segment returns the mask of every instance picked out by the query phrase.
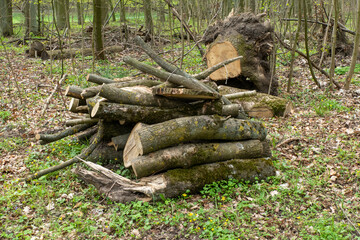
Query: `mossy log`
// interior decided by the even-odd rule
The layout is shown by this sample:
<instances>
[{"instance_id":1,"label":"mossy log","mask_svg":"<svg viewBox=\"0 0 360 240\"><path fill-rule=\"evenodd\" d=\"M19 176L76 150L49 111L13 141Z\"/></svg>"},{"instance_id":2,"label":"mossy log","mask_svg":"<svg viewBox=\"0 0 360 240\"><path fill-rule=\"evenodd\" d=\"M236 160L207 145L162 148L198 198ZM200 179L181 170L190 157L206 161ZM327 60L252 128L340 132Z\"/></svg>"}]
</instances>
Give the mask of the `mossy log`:
<instances>
[{"instance_id":1,"label":"mossy log","mask_svg":"<svg viewBox=\"0 0 360 240\"><path fill-rule=\"evenodd\" d=\"M189 168L195 165L199 165L229 160L232 159L245 159L265 157L270 157L268 150L267 152L268 147L263 147L263 144L269 144L266 142L262 142L258 140L249 140L245 141L226 142L186 144L159 150L158 151L141 156L132 160L131 163L132 168L135 174L139 178L149 176L171 169L180 168Z\"/></svg>"},{"instance_id":2,"label":"mossy log","mask_svg":"<svg viewBox=\"0 0 360 240\"><path fill-rule=\"evenodd\" d=\"M201 115L222 114L222 104L219 100L214 102L208 102L200 104L192 105L189 104L185 106L172 109L166 108L155 107L113 103L105 102L100 102L95 105L91 113L91 117L94 118L106 119L108 121L121 120L125 120L125 122L131 122L135 123L140 122L150 124L157 123L165 121L172 119L188 116Z\"/></svg>"},{"instance_id":3,"label":"mossy log","mask_svg":"<svg viewBox=\"0 0 360 240\"><path fill-rule=\"evenodd\" d=\"M227 180L233 179L252 182L264 180L271 176L275 176L275 170L271 158L257 158L255 159L235 159L227 161L201 165L192 167L188 169L176 169L154 176L141 178L139 182L135 182L116 174L109 170L91 162L85 162L87 165L96 170L96 172L87 170L83 168L79 168L75 169L75 173L84 181L95 186L100 193L106 194L111 200L124 203L127 202L142 200L144 201L159 200L163 197L169 198L178 196L189 190L191 194L199 192L206 184L210 184L216 181Z\"/></svg>"},{"instance_id":4,"label":"mossy log","mask_svg":"<svg viewBox=\"0 0 360 240\"><path fill-rule=\"evenodd\" d=\"M140 80L136 80L125 82L119 82L109 83L108 85L114 88L120 88L136 86L145 86L150 87L158 85L162 83L161 81L160 81L142 79ZM98 86L95 86L84 89L81 93L81 97L86 99L89 98L96 96L100 91L102 87L102 85Z\"/></svg>"},{"instance_id":5,"label":"mossy log","mask_svg":"<svg viewBox=\"0 0 360 240\"><path fill-rule=\"evenodd\" d=\"M158 107L171 108L184 107L185 104L177 101L173 101L165 98L164 97L154 96L151 89L143 86L137 87L125 88L121 89L119 88L115 88L109 85L102 85L99 95L107 99L111 102L123 104L137 105L146 106L154 106Z\"/></svg>"},{"instance_id":6,"label":"mossy log","mask_svg":"<svg viewBox=\"0 0 360 240\"><path fill-rule=\"evenodd\" d=\"M254 95L246 96L242 96L235 98L229 98L232 103L242 104L244 110L250 117L263 118L271 117L276 116L280 116L282 117L287 115L292 112L293 108L292 102L286 99L279 97L262 93L257 93ZM219 88L219 92L224 95L233 94L235 93L247 91L240 89L221 85Z\"/></svg>"},{"instance_id":7,"label":"mossy log","mask_svg":"<svg viewBox=\"0 0 360 240\"><path fill-rule=\"evenodd\" d=\"M236 141L254 139L264 140L266 136L266 130L263 123L254 121L230 118L226 118L215 115L216 116L196 116L179 118L152 125L147 125L145 126L139 123L135 126L130 135L124 150L124 163L125 167L129 167L131 165L131 161L139 156L165 148L177 145L181 143L188 142L195 140L219 140Z\"/></svg>"},{"instance_id":8,"label":"mossy log","mask_svg":"<svg viewBox=\"0 0 360 240\"><path fill-rule=\"evenodd\" d=\"M58 133L54 134L36 134L35 138L37 139L35 140L40 140L40 144L42 145L50 143L61 139L66 137L77 133L85 130L97 124L95 123L85 123L87 124L82 124L71 127L64 130Z\"/></svg>"},{"instance_id":9,"label":"mossy log","mask_svg":"<svg viewBox=\"0 0 360 240\"><path fill-rule=\"evenodd\" d=\"M203 41L207 46L207 53L206 55L208 67L212 66L220 61L236 56L243 56L240 62L235 62L213 73L210 77L214 80L227 80L229 84L233 84L237 86L247 85L250 89L254 89L267 94L270 88L271 95L277 95L277 91L278 83L276 77L272 76L270 60L274 50L272 35L273 29L268 21L263 21L261 16L257 16L251 13L241 13L243 14L227 17L224 21L220 21L209 27L203 37Z\"/></svg>"}]
</instances>

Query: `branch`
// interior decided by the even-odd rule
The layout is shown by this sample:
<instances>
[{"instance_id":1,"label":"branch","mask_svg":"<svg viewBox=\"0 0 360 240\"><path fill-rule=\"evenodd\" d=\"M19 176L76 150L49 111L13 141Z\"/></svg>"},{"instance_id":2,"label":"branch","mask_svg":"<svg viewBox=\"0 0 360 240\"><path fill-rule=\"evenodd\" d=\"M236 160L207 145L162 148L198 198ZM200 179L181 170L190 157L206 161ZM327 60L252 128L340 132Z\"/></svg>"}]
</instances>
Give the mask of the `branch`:
<instances>
[{"instance_id":1,"label":"branch","mask_svg":"<svg viewBox=\"0 0 360 240\"><path fill-rule=\"evenodd\" d=\"M98 146L101 141L103 137L104 131L104 127L102 121L100 121L98 131L96 135L89 146L88 147L84 149L82 153L67 161L60 164L40 171L36 173L25 178L18 180L21 181L29 181L40 178L41 177L48 174L62 169L75 163L79 161L79 159L84 159L92 153L94 149Z\"/></svg>"},{"instance_id":2,"label":"branch","mask_svg":"<svg viewBox=\"0 0 360 240\"><path fill-rule=\"evenodd\" d=\"M199 80L204 79L217 70L225 66L226 65L231 63L244 57L241 56L240 56L230 59L224 61L215 65L208 69L198 74L191 76L194 78Z\"/></svg>"},{"instance_id":3,"label":"branch","mask_svg":"<svg viewBox=\"0 0 360 240\"><path fill-rule=\"evenodd\" d=\"M41 112L41 116L43 116L48 106L51 99L56 92L59 91L62 84L65 80L67 78L67 74L64 74L62 78L59 80L54 89L51 93L49 97L46 99L45 104Z\"/></svg>"}]
</instances>

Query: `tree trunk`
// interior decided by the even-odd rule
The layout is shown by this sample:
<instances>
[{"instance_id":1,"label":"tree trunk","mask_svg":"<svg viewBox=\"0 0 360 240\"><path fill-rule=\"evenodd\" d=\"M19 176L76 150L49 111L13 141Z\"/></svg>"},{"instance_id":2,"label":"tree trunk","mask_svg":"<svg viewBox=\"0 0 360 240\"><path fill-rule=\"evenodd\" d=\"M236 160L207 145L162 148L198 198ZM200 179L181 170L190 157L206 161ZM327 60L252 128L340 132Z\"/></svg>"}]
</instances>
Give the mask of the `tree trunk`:
<instances>
[{"instance_id":1,"label":"tree trunk","mask_svg":"<svg viewBox=\"0 0 360 240\"><path fill-rule=\"evenodd\" d=\"M34 35L38 35L40 33L39 24L38 26L38 21L40 21L40 19L38 19L38 6L35 2L35 0L31 0L29 3L29 13L30 19L29 24L30 32L34 34Z\"/></svg>"},{"instance_id":2,"label":"tree trunk","mask_svg":"<svg viewBox=\"0 0 360 240\"><path fill-rule=\"evenodd\" d=\"M78 1L76 2L77 14L77 19L78 25L82 25L84 23L83 10L83 6L82 1Z\"/></svg>"},{"instance_id":3,"label":"tree trunk","mask_svg":"<svg viewBox=\"0 0 360 240\"><path fill-rule=\"evenodd\" d=\"M151 1L152 0L143 0L143 6L145 22L145 28L150 39L152 39L152 37L154 33L153 31L154 31L151 9L152 6Z\"/></svg>"},{"instance_id":4,"label":"tree trunk","mask_svg":"<svg viewBox=\"0 0 360 240\"><path fill-rule=\"evenodd\" d=\"M131 163L132 168L137 178L145 177L176 168L189 168L193 166L224 161L232 159L244 159L265 157L269 157L271 153L265 151L270 147L264 147L263 144L269 144L266 142L261 142L258 140L249 140L247 141L242 141L219 143L206 143L186 144L173 147L167 148L133 159Z\"/></svg>"},{"instance_id":5,"label":"tree trunk","mask_svg":"<svg viewBox=\"0 0 360 240\"><path fill-rule=\"evenodd\" d=\"M67 19L66 15L68 11L68 10L66 7L66 0L54 0L55 4L55 8L56 24L59 29L63 29L67 27Z\"/></svg>"},{"instance_id":6,"label":"tree trunk","mask_svg":"<svg viewBox=\"0 0 360 240\"><path fill-rule=\"evenodd\" d=\"M357 2L358 6L357 14L357 18L356 33L353 50L352 59L350 67L348 74L346 78L345 87L346 90L349 90L351 81L353 76L358 54L360 41L360 2Z\"/></svg>"},{"instance_id":7,"label":"tree trunk","mask_svg":"<svg viewBox=\"0 0 360 240\"><path fill-rule=\"evenodd\" d=\"M177 169L168 171L165 173L149 177L143 178L138 182L134 182L114 173L109 170L91 162L84 163L97 171L95 172L86 170L83 168L79 168L74 171L81 179L87 183L92 184L97 188L99 192L105 194L112 200L124 203L127 202L142 200L144 201L159 200L164 197L167 198L176 197L184 193L189 190L191 194L199 192L206 184L210 184L217 181L234 179L239 180L252 182L264 180L271 176L275 176L275 170L271 159L267 158L259 158L255 159L235 159L223 162L214 163L196 166L189 169Z\"/></svg>"},{"instance_id":8,"label":"tree trunk","mask_svg":"<svg viewBox=\"0 0 360 240\"><path fill-rule=\"evenodd\" d=\"M93 26L94 24L93 31L93 37L95 48L94 47L95 53L95 58L104 60L105 56L103 44L102 27L103 12L102 7L103 9L103 1L99 0L93 0L93 15L94 13L93 20Z\"/></svg>"},{"instance_id":9,"label":"tree trunk","mask_svg":"<svg viewBox=\"0 0 360 240\"><path fill-rule=\"evenodd\" d=\"M12 1L10 0L0 0L0 36L8 37L9 36L13 35L13 31L12 12Z\"/></svg>"},{"instance_id":10,"label":"tree trunk","mask_svg":"<svg viewBox=\"0 0 360 240\"><path fill-rule=\"evenodd\" d=\"M236 141L254 139L263 140L266 136L266 130L263 124L259 122L242 120L232 118L228 119L214 115L216 116L197 116L180 118L148 126L144 126L139 122L132 131L124 150L124 163L125 167L129 167L132 160L139 156L168 147L195 140L221 140Z\"/></svg>"}]
</instances>

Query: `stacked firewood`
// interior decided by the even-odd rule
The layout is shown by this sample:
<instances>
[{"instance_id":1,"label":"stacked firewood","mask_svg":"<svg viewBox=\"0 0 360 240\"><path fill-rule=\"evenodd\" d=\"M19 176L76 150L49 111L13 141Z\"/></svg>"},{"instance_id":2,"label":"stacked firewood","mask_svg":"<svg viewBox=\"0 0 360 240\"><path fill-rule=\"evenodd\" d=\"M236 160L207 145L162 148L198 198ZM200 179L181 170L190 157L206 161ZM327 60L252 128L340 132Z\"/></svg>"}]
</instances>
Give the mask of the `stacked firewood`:
<instances>
[{"instance_id":1,"label":"stacked firewood","mask_svg":"<svg viewBox=\"0 0 360 240\"><path fill-rule=\"evenodd\" d=\"M138 37L136 42L164 71L142 63L130 57L123 58L126 63L148 74L155 76L158 80L123 78L115 81L91 74L86 79L99 85L83 89L76 86L69 86L66 90L65 95L72 98L69 107L70 112L79 114L80 118L68 120L66 124L69 128L58 134L38 134L36 137L42 145L76 133L82 133L77 137L92 136L90 145L77 157L57 166L56 170L74 163L81 161L97 172L91 171L79 167L74 171L84 181L95 185L98 190L114 200L124 202L140 199L147 200L160 197L174 197L186 191L197 192L206 184L225 179L233 179L253 181L267 178L275 173L272 163L269 144L266 140L266 128L262 122L247 119L241 103L232 103L226 96L233 98L257 94L253 92L243 92L221 96L215 84L203 80L219 68L241 58L237 57L218 64L202 73L193 76L186 73L163 60ZM116 159L132 170L139 181L131 181L93 163ZM52 169L37 174L38 177L47 173Z\"/></svg>"}]
</instances>

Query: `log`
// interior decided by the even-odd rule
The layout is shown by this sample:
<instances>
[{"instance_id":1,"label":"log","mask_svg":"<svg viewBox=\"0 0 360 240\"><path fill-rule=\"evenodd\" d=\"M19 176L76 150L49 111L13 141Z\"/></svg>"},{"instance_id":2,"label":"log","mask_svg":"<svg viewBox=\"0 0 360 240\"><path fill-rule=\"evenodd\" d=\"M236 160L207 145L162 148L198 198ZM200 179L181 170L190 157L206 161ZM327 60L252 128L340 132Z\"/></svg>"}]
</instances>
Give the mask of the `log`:
<instances>
[{"instance_id":1,"label":"log","mask_svg":"<svg viewBox=\"0 0 360 240\"><path fill-rule=\"evenodd\" d=\"M96 95L96 96L89 98L86 99L87 106L88 108L88 112L90 115L91 118L91 113L95 105L99 102L103 102L107 101L106 99Z\"/></svg>"},{"instance_id":2,"label":"log","mask_svg":"<svg viewBox=\"0 0 360 240\"><path fill-rule=\"evenodd\" d=\"M86 79L88 82L92 82L100 85L103 84L115 83L115 81L98 75L94 74L88 74L86 78Z\"/></svg>"},{"instance_id":3,"label":"log","mask_svg":"<svg viewBox=\"0 0 360 240\"><path fill-rule=\"evenodd\" d=\"M229 94L240 94L240 97L234 98L230 97L230 101L235 104L235 103L243 105L244 110L248 115L249 117L262 118L267 118L271 117L278 116L284 117L291 113L293 109L293 104L289 100L275 96L262 93L257 93L254 95L249 95L241 96L241 93L248 92L245 90L239 89L226 86L219 86L219 92L224 95L229 96Z\"/></svg>"},{"instance_id":4,"label":"log","mask_svg":"<svg viewBox=\"0 0 360 240\"><path fill-rule=\"evenodd\" d=\"M125 167L129 167L131 165L131 161L139 156L168 147L177 145L181 143L197 140L221 140L236 141L254 139L264 140L266 136L266 130L263 123L259 122L230 118L226 118L218 116L194 116L190 117L187 117L175 119L152 125L143 126L140 122L135 126L131 133L124 149L124 163Z\"/></svg>"},{"instance_id":5,"label":"log","mask_svg":"<svg viewBox=\"0 0 360 240\"><path fill-rule=\"evenodd\" d=\"M160 200L164 198L176 197L190 190L190 194L198 193L206 184L210 184L217 181L234 179L242 181L248 181L252 183L256 181L266 180L269 177L275 175L275 170L271 159L267 158L258 158L256 159L235 159L227 161L201 165L186 169L177 169L168 171L165 173L149 177L141 178L139 182L135 182L118 175L107 169L91 162L85 162L86 165L96 170L96 172L87 170L83 168L78 168L74 170L78 177L89 184L93 184L100 193L104 194L114 201L123 203L142 200L143 201Z\"/></svg>"},{"instance_id":6,"label":"log","mask_svg":"<svg viewBox=\"0 0 360 240\"><path fill-rule=\"evenodd\" d=\"M109 146L108 145L105 141L100 142L98 145L86 159L87 161L96 162L100 162L104 164L111 163L122 163L123 161L123 152L121 151L115 151L113 147Z\"/></svg>"},{"instance_id":7,"label":"log","mask_svg":"<svg viewBox=\"0 0 360 240\"><path fill-rule=\"evenodd\" d=\"M149 80L132 80L134 81L124 82L118 82L107 84L114 88L120 88L136 86L145 86L150 87L158 85L162 83L161 81ZM96 86L87 88L82 91L81 96L83 98L88 98L96 96L100 91L102 87L102 85L98 86Z\"/></svg>"},{"instance_id":8,"label":"log","mask_svg":"<svg viewBox=\"0 0 360 240\"><path fill-rule=\"evenodd\" d=\"M93 54L93 49L91 48L87 48L83 49L67 49L50 51L48 53L50 57L50 58L58 60L61 59L72 58L78 56L92 56ZM104 49L105 52L108 53L120 52L124 50L124 47L122 46L111 46Z\"/></svg>"},{"instance_id":9,"label":"log","mask_svg":"<svg viewBox=\"0 0 360 240\"><path fill-rule=\"evenodd\" d=\"M115 137L111 138L111 143L110 143L115 149L117 151L121 149L124 149L127 141L130 134L130 131L129 133L120 135Z\"/></svg>"},{"instance_id":10,"label":"log","mask_svg":"<svg viewBox=\"0 0 360 240\"><path fill-rule=\"evenodd\" d=\"M264 21L262 18L251 13L242 13L242 14L227 17L225 21L219 21L213 25L208 27L203 37L203 41L207 47L207 53L206 55L208 68L219 62L236 56L244 56L241 60L241 68L239 62L232 63L231 67L228 65L214 73L209 77L213 80L218 80L226 81L230 84L238 86L244 86L248 85L249 88L265 93L269 92L273 95L277 95L278 81L272 74L270 60L274 50L274 42L272 36L273 30L268 21Z\"/></svg>"},{"instance_id":11,"label":"log","mask_svg":"<svg viewBox=\"0 0 360 240\"><path fill-rule=\"evenodd\" d=\"M137 178L145 177L176 168L189 168L195 165L199 165L224 161L232 159L245 159L265 157L269 157L269 153L265 152L261 141L257 140L249 140L245 141L241 141L229 142L186 144L164 149L138 157L132 160L131 163L132 168Z\"/></svg>"},{"instance_id":12,"label":"log","mask_svg":"<svg viewBox=\"0 0 360 240\"><path fill-rule=\"evenodd\" d=\"M111 102L117 103L134 105L149 106L163 107L168 108L172 108L183 107L184 103L169 100L163 97L154 96L151 89L146 87L140 87L124 88L120 89L107 85L103 85L98 95L107 99Z\"/></svg>"},{"instance_id":13,"label":"log","mask_svg":"<svg viewBox=\"0 0 360 240\"><path fill-rule=\"evenodd\" d=\"M66 126L73 126L81 124L94 123L96 123L100 120L95 118L91 119L93 118L81 118L79 119L75 119L67 120L65 123Z\"/></svg>"},{"instance_id":14,"label":"log","mask_svg":"<svg viewBox=\"0 0 360 240\"><path fill-rule=\"evenodd\" d=\"M90 139L96 134L98 130L98 126L96 126L98 125L94 126L82 132L75 135L73 139L75 141L80 141L78 142L86 141Z\"/></svg>"},{"instance_id":15,"label":"log","mask_svg":"<svg viewBox=\"0 0 360 240\"><path fill-rule=\"evenodd\" d=\"M95 105L91 113L91 118L97 118L104 119L108 121L123 120L126 122L132 122L134 123L141 122L149 124L157 123L168 120L188 116L201 115L222 114L222 104L219 100L214 102L209 102L193 105L188 104L188 105L174 109L155 107L113 103L107 102L100 102Z\"/></svg>"},{"instance_id":16,"label":"log","mask_svg":"<svg viewBox=\"0 0 360 240\"><path fill-rule=\"evenodd\" d=\"M81 94L81 93L84 89L80 87L76 86L73 86L71 85L67 87L65 92L65 96L74 97L72 98L82 99Z\"/></svg>"},{"instance_id":17,"label":"log","mask_svg":"<svg viewBox=\"0 0 360 240\"><path fill-rule=\"evenodd\" d=\"M88 106L79 106L77 107L76 108L76 109L71 112L78 113L89 113L89 109Z\"/></svg>"},{"instance_id":18,"label":"log","mask_svg":"<svg viewBox=\"0 0 360 240\"><path fill-rule=\"evenodd\" d=\"M79 111L77 108L80 106L86 105L86 101L84 99L72 98L70 101L68 108L69 111L76 113L80 112Z\"/></svg>"},{"instance_id":19,"label":"log","mask_svg":"<svg viewBox=\"0 0 360 240\"><path fill-rule=\"evenodd\" d=\"M157 87L152 90L153 94L170 98L178 99L195 100L211 100L218 99L221 97L217 94L215 95L214 93L210 92L196 90L183 88L167 88L161 87L159 88Z\"/></svg>"},{"instance_id":20,"label":"log","mask_svg":"<svg viewBox=\"0 0 360 240\"><path fill-rule=\"evenodd\" d=\"M110 142L112 138L121 135L128 134L131 132L135 125L134 123L124 123L122 124L118 122L120 121L104 121L104 140L106 140L109 142Z\"/></svg>"},{"instance_id":21,"label":"log","mask_svg":"<svg viewBox=\"0 0 360 240\"><path fill-rule=\"evenodd\" d=\"M40 140L40 144L42 145L50 143L61 139L74 134L85 130L91 127L97 123L85 123L87 124L82 124L71 127L64 130L58 133L54 134L36 134L35 136L36 140Z\"/></svg>"}]
</instances>

